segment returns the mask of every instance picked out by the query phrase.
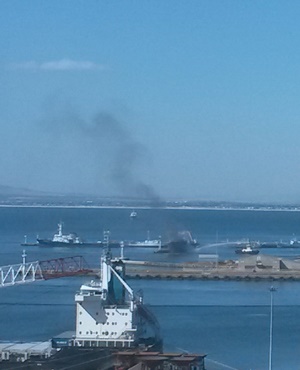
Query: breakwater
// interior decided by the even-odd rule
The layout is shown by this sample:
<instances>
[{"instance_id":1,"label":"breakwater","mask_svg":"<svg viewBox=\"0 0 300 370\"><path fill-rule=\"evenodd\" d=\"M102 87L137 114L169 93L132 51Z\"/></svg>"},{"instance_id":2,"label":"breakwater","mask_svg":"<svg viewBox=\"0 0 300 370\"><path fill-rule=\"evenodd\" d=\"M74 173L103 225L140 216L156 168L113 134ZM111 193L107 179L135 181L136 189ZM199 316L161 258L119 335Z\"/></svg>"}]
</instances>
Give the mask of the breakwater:
<instances>
[{"instance_id":1,"label":"breakwater","mask_svg":"<svg viewBox=\"0 0 300 370\"><path fill-rule=\"evenodd\" d=\"M267 280L300 281L300 269L295 268L291 269L284 267L287 265L269 266L253 264L246 265L242 264L237 261L233 261L214 263L199 262L185 263L169 263L159 262L137 261L125 261L126 265L126 274L127 278L144 279L176 279L180 280L184 279L195 280L239 280L252 281Z\"/></svg>"}]
</instances>

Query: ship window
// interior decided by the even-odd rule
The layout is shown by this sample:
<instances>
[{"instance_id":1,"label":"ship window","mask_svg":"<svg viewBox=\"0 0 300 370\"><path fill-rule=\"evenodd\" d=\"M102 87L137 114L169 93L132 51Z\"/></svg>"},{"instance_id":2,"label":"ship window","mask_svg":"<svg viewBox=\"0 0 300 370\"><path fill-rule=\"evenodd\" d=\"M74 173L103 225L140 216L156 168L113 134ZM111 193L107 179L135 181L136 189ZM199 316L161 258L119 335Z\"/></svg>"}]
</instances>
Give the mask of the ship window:
<instances>
[{"instance_id":1,"label":"ship window","mask_svg":"<svg viewBox=\"0 0 300 370\"><path fill-rule=\"evenodd\" d=\"M96 316L97 315L100 313L96 312Z\"/></svg>"},{"instance_id":2,"label":"ship window","mask_svg":"<svg viewBox=\"0 0 300 370\"><path fill-rule=\"evenodd\" d=\"M89 334L88 330L86 333L87 334Z\"/></svg>"},{"instance_id":3,"label":"ship window","mask_svg":"<svg viewBox=\"0 0 300 370\"><path fill-rule=\"evenodd\" d=\"M127 326L127 322L125 322L126 327Z\"/></svg>"},{"instance_id":4,"label":"ship window","mask_svg":"<svg viewBox=\"0 0 300 370\"><path fill-rule=\"evenodd\" d=\"M82 323L83 322L79 322L80 326Z\"/></svg>"},{"instance_id":5,"label":"ship window","mask_svg":"<svg viewBox=\"0 0 300 370\"><path fill-rule=\"evenodd\" d=\"M107 325L109 325L109 322L107 322Z\"/></svg>"},{"instance_id":6,"label":"ship window","mask_svg":"<svg viewBox=\"0 0 300 370\"><path fill-rule=\"evenodd\" d=\"M105 333L105 335L108 335L109 334L107 330Z\"/></svg>"},{"instance_id":7,"label":"ship window","mask_svg":"<svg viewBox=\"0 0 300 370\"><path fill-rule=\"evenodd\" d=\"M80 332L79 330L79 334L82 334L81 330Z\"/></svg>"},{"instance_id":8,"label":"ship window","mask_svg":"<svg viewBox=\"0 0 300 370\"><path fill-rule=\"evenodd\" d=\"M114 312L111 314L114 315Z\"/></svg>"}]
</instances>

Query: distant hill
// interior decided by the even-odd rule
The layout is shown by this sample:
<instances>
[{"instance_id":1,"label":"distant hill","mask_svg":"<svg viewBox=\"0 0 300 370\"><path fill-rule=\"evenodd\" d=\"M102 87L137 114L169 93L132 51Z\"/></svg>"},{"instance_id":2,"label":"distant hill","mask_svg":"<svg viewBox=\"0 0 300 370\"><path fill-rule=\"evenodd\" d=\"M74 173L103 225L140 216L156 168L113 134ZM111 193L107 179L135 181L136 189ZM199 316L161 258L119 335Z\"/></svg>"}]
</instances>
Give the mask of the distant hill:
<instances>
[{"instance_id":1,"label":"distant hill","mask_svg":"<svg viewBox=\"0 0 300 370\"><path fill-rule=\"evenodd\" d=\"M185 209L192 208L225 209L266 210L282 209L289 210L296 210L300 211L300 204L270 204L239 202L218 201L198 200L165 200L155 204L150 200L131 197L105 196L86 194L75 194L55 193L39 191L25 188L9 186L0 184L0 206L72 206L89 207L94 206L123 207L129 207L133 208L140 207L173 207Z\"/></svg>"},{"instance_id":2,"label":"distant hill","mask_svg":"<svg viewBox=\"0 0 300 370\"><path fill-rule=\"evenodd\" d=\"M32 195L41 195L44 193L36 191L35 191L25 188L21 188L3 185L0 184L0 195L7 196L13 196Z\"/></svg>"}]
</instances>

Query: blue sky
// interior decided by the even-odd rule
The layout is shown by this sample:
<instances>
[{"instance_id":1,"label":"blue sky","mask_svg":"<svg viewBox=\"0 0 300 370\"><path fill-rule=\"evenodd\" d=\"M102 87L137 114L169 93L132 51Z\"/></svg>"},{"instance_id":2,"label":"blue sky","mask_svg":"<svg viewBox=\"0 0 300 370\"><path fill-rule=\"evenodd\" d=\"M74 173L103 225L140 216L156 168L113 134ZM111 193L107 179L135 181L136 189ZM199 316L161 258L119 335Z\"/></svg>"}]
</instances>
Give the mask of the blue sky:
<instances>
[{"instance_id":1,"label":"blue sky","mask_svg":"<svg viewBox=\"0 0 300 370\"><path fill-rule=\"evenodd\" d=\"M153 1L136 0L124 1L79 1L2 0L0 4L0 160L0 184L54 192L92 193L102 195L130 195L166 198L272 202L300 202L300 103L300 3L296 1L179 1L175 0Z\"/></svg>"}]
</instances>

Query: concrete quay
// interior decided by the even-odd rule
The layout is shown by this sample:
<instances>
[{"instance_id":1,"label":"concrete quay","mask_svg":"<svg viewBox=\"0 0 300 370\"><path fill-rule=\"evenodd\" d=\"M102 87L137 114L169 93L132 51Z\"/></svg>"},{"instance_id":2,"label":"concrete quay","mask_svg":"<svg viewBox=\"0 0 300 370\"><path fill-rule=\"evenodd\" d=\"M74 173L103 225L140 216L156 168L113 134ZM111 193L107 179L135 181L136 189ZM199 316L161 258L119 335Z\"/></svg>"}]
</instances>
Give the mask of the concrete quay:
<instances>
[{"instance_id":1,"label":"concrete quay","mask_svg":"<svg viewBox=\"0 0 300 370\"><path fill-rule=\"evenodd\" d=\"M137 279L173 279L181 280L185 279L194 280L231 280L258 281L262 280L281 281L296 281L300 280L300 262L269 256L248 256L242 259L234 261L212 262L169 263L140 261L124 261L126 265L126 277Z\"/></svg>"}]
</instances>

